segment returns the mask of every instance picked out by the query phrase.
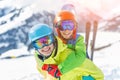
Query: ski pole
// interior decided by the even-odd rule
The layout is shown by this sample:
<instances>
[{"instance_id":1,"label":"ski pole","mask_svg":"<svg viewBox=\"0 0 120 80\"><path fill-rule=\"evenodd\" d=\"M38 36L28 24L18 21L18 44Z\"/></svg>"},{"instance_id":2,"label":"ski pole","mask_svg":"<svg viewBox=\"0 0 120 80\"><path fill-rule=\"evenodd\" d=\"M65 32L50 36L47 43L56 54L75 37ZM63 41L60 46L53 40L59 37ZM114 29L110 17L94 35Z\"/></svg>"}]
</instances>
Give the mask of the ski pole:
<instances>
[{"instance_id":1,"label":"ski pole","mask_svg":"<svg viewBox=\"0 0 120 80\"><path fill-rule=\"evenodd\" d=\"M86 47L86 52L87 58L90 58L88 54L88 50L89 38L91 26L91 23L89 21L87 22L85 27L86 27L85 39Z\"/></svg>"},{"instance_id":2,"label":"ski pole","mask_svg":"<svg viewBox=\"0 0 120 80\"><path fill-rule=\"evenodd\" d=\"M94 49L96 37L97 32L98 22L96 21L94 21L93 30L93 38L92 36L93 40L92 38L91 49L91 59L93 62L94 53Z\"/></svg>"},{"instance_id":3,"label":"ski pole","mask_svg":"<svg viewBox=\"0 0 120 80\"><path fill-rule=\"evenodd\" d=\"M86 50L88 50L89 38L90 31L91 27L90 29L91 25L91 24L92 23L88 22L86 24L86 31L85 38L86 46Z\"/></svg>"}]
</instances>

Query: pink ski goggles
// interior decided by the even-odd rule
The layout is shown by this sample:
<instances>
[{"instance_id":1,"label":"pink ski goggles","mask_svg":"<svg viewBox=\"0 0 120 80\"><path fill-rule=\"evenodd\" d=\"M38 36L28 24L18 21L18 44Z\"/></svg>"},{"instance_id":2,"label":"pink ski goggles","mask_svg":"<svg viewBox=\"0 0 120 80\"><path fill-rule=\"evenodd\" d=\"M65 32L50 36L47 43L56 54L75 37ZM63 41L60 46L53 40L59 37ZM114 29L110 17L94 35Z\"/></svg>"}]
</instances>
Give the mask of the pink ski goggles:
<instances>
[{"instance_id":1,"label":"pink ski goggles","mask_svg":"<svg viewBox=\"0 0 120 80\"><path fill-rule=\"evenodd\" d=\"M61 21L56 24L55 27L59 28L61 31L66 30L73 30L75 26L75 23L71 20L63 20L65 21Z\"/></svg>"}]
</instances>

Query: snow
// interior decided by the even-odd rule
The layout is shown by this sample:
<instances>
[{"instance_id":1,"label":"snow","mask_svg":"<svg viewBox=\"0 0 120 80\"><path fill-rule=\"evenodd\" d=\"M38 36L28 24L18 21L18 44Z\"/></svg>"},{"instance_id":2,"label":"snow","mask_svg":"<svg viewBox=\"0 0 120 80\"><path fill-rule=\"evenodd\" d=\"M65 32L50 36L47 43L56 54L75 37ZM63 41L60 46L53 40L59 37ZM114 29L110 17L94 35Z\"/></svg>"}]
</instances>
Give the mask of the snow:
<instances>
[{"instance_id":1,"label":"snow","mask_svg":"<svg viewBox=\"0 0 120 80\"><path fill-rule=\"evenodd\" d=\"M16 13L11 13L7 15L2 17L1 19L0 17L0 21L6 21L7 23L8 24L2 25L1 24L0 30L1 28L0 34L1 34L13 28L14 28L18 27L15 25L21 25L25 19L30 18L28 17L32 16L33 12L30 11L32 10L28 7L26 7L23 9L22 10L20 13L16 12L18 14L20 14L17 18L11 21L10 18L11 16L15 14ZM29 14L28 15L28 13L29 13ZM8 28L8 26L9 26L9 27Z\"/></svg>"},{"instance_id":2,"label":"snow","mask_svg":"<svg viewBox=\"0 0 120 80\"><path fill-rule=\"evenodd\" d=\"M0 1L0 6L1 4L0 8L7 6L9 7L10 6L18 8L16 9L21 9L22 7L22 10L19 14L21 15L17 16L18 17L14 20L12 21L11 22L10 17L14 14L18 12L7 14L7 15L0 18L0 24L2 21L6 21L8 23L4 25L1 25L0 27L0 31L1 29L0 34L1 34L9 30L14 27L14 28L18 27L15 25L21 25L25 19L30 18L28 17L32 16L33 13L35 13L39 12L43 10L53 11L57 12L56 11L60 10L61 7L63 2L61 0L55 1L57 0L51 1L49 0L45 1L41 0L43 1L39 0L35 0L37 1L31 0L26 0L28 1L24 0L19 0L21 1L15 0L10 0L10 3L9 1L7 2L6 0L4 1ZM53 1L54 2L56 5L53 5ZM51 7L46 6L48 5L51 5ZM13 4L8 4L11 3ZM57 7L55 6L57 5ZM3 4L5 5L2 5Z\"/></svg>"},{"instance_id":3,"label":"snow","mask_svg":"<svg viewBox=\"0 0 120 80\"><path fill-rule=\"evenodd\" d=\"M117 61L120 61L119 55L120 51L119 52L120 46L120 33L106 32L99 32L97 33L96 42L96 47L100 47L100 45L102 46L107 44L111 44L112 45L99 51L95 51L94 56L93 62L100 68L101 68L104 73L105 77L105 80L119 80L120 78L120 63Z\"/></svg>"},{"instance_id":4,"label":"snow","mask_svg":"<svg viewBox=\"0 0 120 80\"><path fill-rule=\"evenodd\" d=\"M27 57L16 59L4 60L0 60L0 66L1 64L0 69L0 75L3 75L1 76L0 77L0 79L3 80L34 80L34 78L32 79L29 79L29 76L32 78L32 76L37 77L41 76L41 78L43 77L39 74L38 76L38 71L36 69L36 64L33 56L29 56L31 57Z\"/></svg>"},{"instance_id":5,"label":"snow","mask_svg":"<svg viewBox=\"0 0 120 80\"><path fill-rule=\"evenodd\" d=\"M34 57L34 56L29 53L28 52L26 48L27 47L24 47L20 49L14 49L7 52L0 56L0 76L1 74L0 79L3 80L36 80L34 79L40 80L42 79L42 75L40 75L36 68L36 63ZM18 57L22 55L29 55L25 57ZM13 57L10 59L7 58L7 59L4 58L9 56ZM17 57L19 58L14 58Z\"/></svg>"}]
</instances>

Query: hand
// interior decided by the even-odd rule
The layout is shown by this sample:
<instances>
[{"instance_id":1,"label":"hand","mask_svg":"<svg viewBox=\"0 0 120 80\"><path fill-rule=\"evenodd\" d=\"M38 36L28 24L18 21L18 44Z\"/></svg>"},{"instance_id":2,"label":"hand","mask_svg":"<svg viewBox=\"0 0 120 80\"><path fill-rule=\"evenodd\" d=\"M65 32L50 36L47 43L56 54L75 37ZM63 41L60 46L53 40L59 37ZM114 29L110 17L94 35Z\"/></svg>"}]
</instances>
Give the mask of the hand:
<instances>
[{"instance_id":1,"label":"hand","mask_svg":"<svg viewBox=\"0 0 120 80\"><path fill-rule=\"evenodd\" d=\"M45 64L42 66L42 70L45 70L49 72L47 73L56 78L59 78L61 74L60 70L59 70L57 65L51 64Z\"/></svg>"},{"instance_id":2,"label":"hand","mask_svg":"<svg viewBox=\"0 0 120 80\"><path fill-rule=\"evenodd\" d=\"M56 68L54 68L47 72L50 74L50 75L56 78L58 78L62 75L59 69L58 68L57 66Z\"/></svg>"},{"instance_id":3,"label":"hand","mask_svg":"<svg viewBox=\"0 0 120 80\"><path fill-rule=\"evenodd\" d=\"M49 65L50 64L45 64L42 66L42 70L44 70L48 71Z\"/></svg>"},{"instance_id":4,"label":"hand","mask_svg":"<svg viewBox=\"0 0 120 80\"><path fill-rule=\"evenodd\" d=\"M54 68L57 68L57 65L51 64L45 64L42 66L42 70L44 70L48 71L48 72Z\"/></svg>"},{"instance_id":5,"label":"hand","mask_svg":"<svg viewBox=\"0 0 120 80\"><path fill-rule=\"evenodd\" d=\"M90 76L84 76L83 75L82 80L95 80L92 76L88 75Z\"/></svg>"}]
</instances>

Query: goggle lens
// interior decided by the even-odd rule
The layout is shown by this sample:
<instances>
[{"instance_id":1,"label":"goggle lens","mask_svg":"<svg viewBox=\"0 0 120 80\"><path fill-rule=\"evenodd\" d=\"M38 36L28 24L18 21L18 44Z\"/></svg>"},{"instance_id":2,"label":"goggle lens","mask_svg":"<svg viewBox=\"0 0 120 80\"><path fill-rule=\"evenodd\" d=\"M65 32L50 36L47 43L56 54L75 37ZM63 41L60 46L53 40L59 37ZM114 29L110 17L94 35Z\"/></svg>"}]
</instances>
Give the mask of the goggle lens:
<instances>
[{"instance_id":1,"label":"goggle lens","mask_svg":"<svg viewBox=\"0 0 120 80\"><path fill-rule=\"evenodd\" d=\"M33 45L35 49L40 49L44 47L44 46L48 46L49 45L52 43L53 43L54 39L53 40L53 36L46 36L44 37L39 39L33 42Z\"/></svg>"},{"instance_id":2,"label":"goggle lens","mask_svg":"<svg viewBox=\"0 0 120 80\"><path fill-rule=\"evenodd\" d=\"M58 22L56 26L61 30L63 31L64 30L73 30L75 26L73 21L71 20L67 20L59 22Z\"/></svg>"}]
</instances>

